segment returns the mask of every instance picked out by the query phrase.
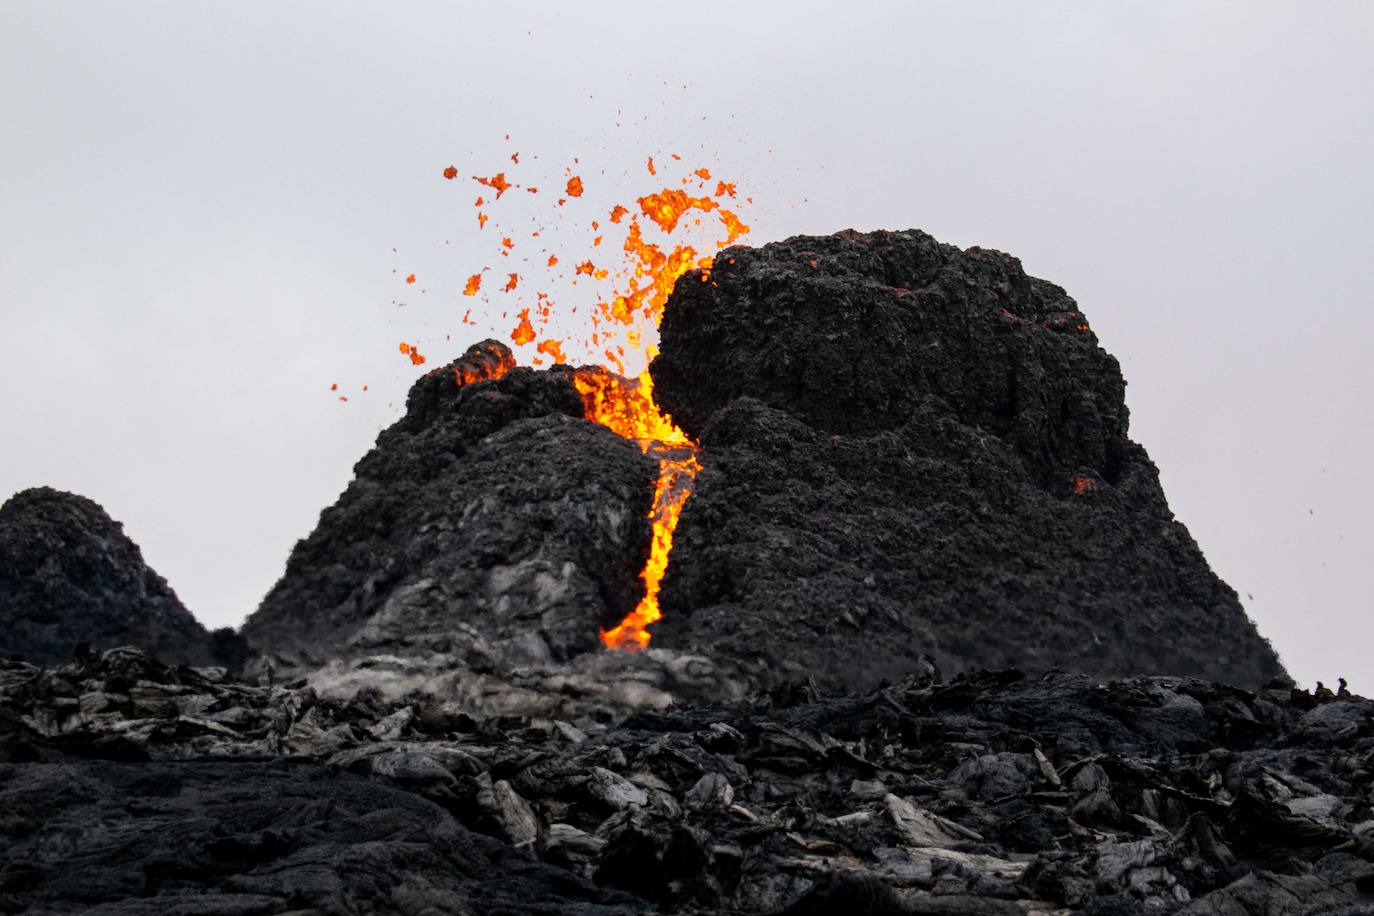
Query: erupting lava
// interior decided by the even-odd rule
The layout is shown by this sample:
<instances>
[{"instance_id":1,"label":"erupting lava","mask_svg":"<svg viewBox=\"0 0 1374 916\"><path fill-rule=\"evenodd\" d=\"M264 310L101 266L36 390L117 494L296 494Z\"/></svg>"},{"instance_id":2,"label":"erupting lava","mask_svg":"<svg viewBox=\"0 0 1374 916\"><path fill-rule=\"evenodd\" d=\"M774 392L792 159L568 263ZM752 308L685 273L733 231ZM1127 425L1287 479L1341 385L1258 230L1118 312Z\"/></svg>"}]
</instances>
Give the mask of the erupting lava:
<instances>
[{"instance_id":1,"label":"erupting lava","mask_svg":"<svg viewBox=\"0 0 1374 916\"><path fill-rule=\"evenodd\" d=\"M574 376L574 383L582 395L586 416L624 437L636 440L643 451L659 460L659 472L651 511L652 537L650 554L641 576L645 586L644 596L634 610L615 627L601 633L602 642L609 647L631 651L645 648L651 639L646 627L661 618L658 599L662 577L666 571L676 525L700 466L697 457L697 445L662 412L653 399L652 380L646 369L635 381L600 369L583 369Z\"/></svg>"},{"instance_id":2,"label":"erupting lava","mask_svg":"<svg viewBox=\"0 0 1374 916\"><path fill-rule=\"evenodd\" d=\"M661 618L658 599L678 519L700 468L696 445L656 404L647 364L656 353L653 344L664 306L678 278L697 268L706 283L714 259L681 242L667 247L644 238L645 225L665 237L679 230L720 231L713 241L716 249L731 245L750 228L721 203L737 196L734 182L717 181L713 192L708 168L684 172L677 187L665 187L636 199L638 213L616 202L590 221L592 257L542 249L536 259L522 258L532 268L553 271L561 262L568 265L558 278L566 284L610 282L610 290L579 316L577 307L559 310L556 318L565 328L569 319L590 322L582 339L547 336L555 310L551 297L542 291L501 316L518 315L518 322L508 335L535 366L543 365L540 353L562 364L566 348L590 358L596 365L579 369L571 376L583 400L586 417L633 441L659 462L659 474L650 515L652 527L651 551L641 576L645 594L635 609L613 628L600 633L604 645L635 652L649 645L648 625ZM561 213L587 204L595 185L567 169L566 194L554 202ZM502 172L490 178L474 177L475 181L496 193L493 201L478 197L474 206L487 209L501 227L494 210L505 191L522 186ZM609 231L624 231L619 265L607 264L602 243ZM511 273L499 295L535 288L539 278ZM498 232L500 257L520 256L519 233ZM478 295L485 266L470 275L462 294ZM539 239L547 227L537 219L530 240ZM634 378L627 377L627 362L643 366ZM478 212L479 229L485 230L488 212ZM538 187L529 184L520 198L538 194ZM657 178L659 171L649 157L646 171ZM451 181L458 173L452 165L441 173ZM510 368L498 366L491 378Z\"/></svg>"}]
</instances>

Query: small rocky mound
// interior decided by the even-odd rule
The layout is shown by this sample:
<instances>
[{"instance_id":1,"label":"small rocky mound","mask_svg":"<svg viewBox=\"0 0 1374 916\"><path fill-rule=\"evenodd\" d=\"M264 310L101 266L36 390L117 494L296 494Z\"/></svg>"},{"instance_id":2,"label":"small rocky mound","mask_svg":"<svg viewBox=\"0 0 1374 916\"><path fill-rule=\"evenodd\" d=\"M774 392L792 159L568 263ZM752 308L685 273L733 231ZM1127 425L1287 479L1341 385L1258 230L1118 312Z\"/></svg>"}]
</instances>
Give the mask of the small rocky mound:
<instances>
[{"instance_id":1,"label":"small rocky mound","mask_svg":"<svg viewBox=\"0 0 1374 916\"><path fill-rule=\"evenodd\" d=\"M140 550L97 503L80 496L44 487L21 491L0 506L0 656L12 656L38 663L66 663L80 644L101 648L135 644L169 663L236 664L242 661L242 646L230 630L209 634L182 604L163 578L145 564Z\"/></svg>"},{"instance_id":2,"label":"small rocky mound","mask_svg":"<svg viewBox=\"0 0 1374 916\"><path fill-rule=\"evenodd\" d=\"M640 714L614 725L594 709L570 719L486 717L427 695L389 703L371 694L340 702L299 686L255 686L206 670L168 668L128 649L84 655L78 663L50 669L0 661L0 912L185 913L516 913L957 914L1357 914L1374 907L1374 702L1320 688L1314 695L1277 684L1254 692L1193 679L1149 677L1104 682L1082 675L984 672L945 682L932 669L862 695L836 696L799 682L739 702Z\"/></svg>"},{"instance_id":3,"label":"small rocky mound","mask_svg":"<svg viewBox=\"0 0 1374 916\"><path fill-rule=\"evenodd\" d=\"M1123 378L1072 299L1058 286L1026 275L1015 257L974 247L963 252L917 231L796 238L755 249L730 249L717 256L707 284L696 274L679 284L665 309L659 356L650 366L660 404L701 443L702 470L680 520L662 594L664 620L654 628L654 645L740 660L761 680L813 674L827 684L861 687L911 671L925 653L950 670L1007 666L1114 674L1187 674L1254 687L1284 673L1274 651L1249 622L1232 589L1215 576L1185 528L1173 518L1145 449L1129 440Z\"/></svg>"},{"instance_id":4,"label":"small rocky mound","mask_svg":"<svg viewBox=\"0 0 1374 916\"><path fill-rule=\"evenodd\" d=\"M657 466L634 444L583 418L583 404L568 372L514 368L510 351L497 341L475 345L456 363L429 373L411 387L405 416L379 436L376 447L355 466L355 478L335 505L323 511L317 529L294 548L282 579L246 623L242 634L261 651L305 668L339 657L425 656L443 660L439 667L485 671L517 665L561 662L599 647L599 630L615 625L637 602L643 589L638 577L648 550L648 521Z\"/></svg>"}]
</instances>

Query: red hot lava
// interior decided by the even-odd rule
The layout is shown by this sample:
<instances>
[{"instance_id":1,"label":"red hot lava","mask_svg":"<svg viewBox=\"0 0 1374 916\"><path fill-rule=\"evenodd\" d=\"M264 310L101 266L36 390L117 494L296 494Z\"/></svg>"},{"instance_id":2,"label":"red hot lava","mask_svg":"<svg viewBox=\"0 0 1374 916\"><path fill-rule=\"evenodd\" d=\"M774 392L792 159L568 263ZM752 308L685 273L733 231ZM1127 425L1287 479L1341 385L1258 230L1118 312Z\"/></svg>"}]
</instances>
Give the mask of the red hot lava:
<instances>
[{"instance_id":1,"label":"red hot lava","mask_svg":"<svg viewBox=\"0 0 1374 916\"><path fill-rule=\"evenodd\" d=\"M596 256L601 263L549 253L541 265L551 271L563 260L573 268L561 278L568 283L609 283L609 287L589 311L567 310L556 315L563 326L578 319L587 323L576 347L600 365L576 371L572 378L583 399L586 417L639 444L643 451L658 460L660 469L651 511L652 549L641 575L645 592L637 607L616 626L600 634L605 646L635 652L650 644L648 626L661 617L657 595L668 564L674 531L698 470L697 446L656 404L647 365L655 353L653 343L666 301L680 275L697 268L706 280L714 259L686 242L668 243L676 232L694 232L718 249L734 243L750 228L725 204L736 196L735 183L718 180L712 192L709 168L686 171L676 187L665 186L637 198L633 209L617 201L588 222L599 252L608 230L624 233L617 257ZM515 312L518 320L508 337L539 366L543 356L564 364L568 339L549 335L554 306L547 293L533 293L534 300ZM491 177L473 179L496 195L492 201L477 197L480 228L491 218L501 225L497 203L508 189L522 187L501 171ZM566 196L552 203L561 212L588 205L595 183L567 170ZM460 383L501 376L512 367L491 353L482 371L458 369ZM476 297L486 266L470 275L462 294ZM503 293L534 287L511 272ZM514 232L501 237L500 256L510 256ZM626 377L626 362L644 366L635 378ZM412 345L402 344L402 352L422 361ZM657 178L660 170L649 157L646 171ZM646 239L645 230L650 227L662 240ZM442 172L450 180L458 173L452 166ZM541 236L542 224L530 236Z\"/></svg>"}]
</instances>

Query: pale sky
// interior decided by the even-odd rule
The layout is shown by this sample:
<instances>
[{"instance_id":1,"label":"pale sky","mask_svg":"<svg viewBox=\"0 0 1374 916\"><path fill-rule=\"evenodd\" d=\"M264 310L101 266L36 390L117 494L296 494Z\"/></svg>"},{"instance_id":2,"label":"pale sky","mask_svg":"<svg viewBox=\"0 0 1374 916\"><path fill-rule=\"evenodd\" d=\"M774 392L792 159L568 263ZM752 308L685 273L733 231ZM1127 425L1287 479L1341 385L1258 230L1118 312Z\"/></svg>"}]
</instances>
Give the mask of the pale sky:
<instances>
[{"instance_id":1,"label":"pale sky","mask_svg":"<svg viewBox=\"0 0 1374 916\"><path fill-rule=\"evenodd\" d=\"M495 260L472 215L473 183L458 191L438 175L451 162L466 176L498 171L514 149L555 177L577 157L592 193L642 195L644 157L677 152L733 179L753 197L750 243L842 229L922 228L945 242L1002 249L1074 295L1127 376L1133 435L1159 464L1170 503L1301 683L1344 677L1374 695L1374 602L1368 582L1374 490L1367 467L1374 442L1374 4L1360 2L790 3L597 4L63 2L0 0L0 498L39 483L79 492L105 505L206 626L237 625L281 574L287 554L343 488L379 430L396 419L415 369L396 352L398 340L416 341L434 365L486 334L462 324L461 276Z\"/></svg>"}]
</instances>

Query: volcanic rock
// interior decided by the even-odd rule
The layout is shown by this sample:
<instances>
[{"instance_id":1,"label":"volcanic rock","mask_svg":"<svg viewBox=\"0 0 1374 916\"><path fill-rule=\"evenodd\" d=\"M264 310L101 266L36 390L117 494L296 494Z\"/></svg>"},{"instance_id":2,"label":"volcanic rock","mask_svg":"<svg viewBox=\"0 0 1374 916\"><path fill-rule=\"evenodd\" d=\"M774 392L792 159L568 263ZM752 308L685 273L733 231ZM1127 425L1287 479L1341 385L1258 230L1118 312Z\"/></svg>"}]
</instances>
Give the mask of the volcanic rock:
<instances>
[{"instance_id":1,"label":"volcanic rock","mask_svg":"<svg viewBox=\"0 0 1374 916\"><path fill-rule=\"evenodd\" d=\"M354 775L288 762L223 761L146 763L85 760L7 766L0 801L11 814L3 830L9 842L0 879L0 910L160 916L167 914L239 916L286 912L475 914L493 912L596 916L625 916L635 912L629 895L591 886L560 869L537 862L499 840L465 830L439 806L415 794Z\"/></svg>"},{"instance_id":2,"label":"volcanic rock","mask_svg":"<svg viewBox=\"0 0 1374 916\"><path fill-rule=\"evenodd\" d=\"M69 661L81 644L102 648L134 644L167 661L200 664L236 664L242 660L242 646L231 630L209 634L183 605L164 579L146 565L139 549L102 507L87 498L45 487L22 490L0 506L0 656L12 656L43 664Z\"/></svg>"},{"instance_id":3,"label":"volcanic rock","mask_svg":"<svg viewBox=\"0 0 1374 916\"><path fill-rule=\"evenodd\" d=\"M661 597L664 620L653 629L653 645L738 660L759 680L813 676L824 684L861 687L910 672L928 655L947 670L1011 666L1116 674L1187 674L1256 688L1284 672L1275 654L1169 509L1146 451L1129 439L1122 375L1070 296L1052 283L1026 276L1017 259L994 251L945 245L918 231L796 238L755 249L731 248L717 255L707 283L696 273L677 285L663 315L660 350L651 367L659 402L701 445L701 471L681 517Z\"/></svg>"},{"instance_id":4,"label":"volcanic rock","mask_svg":"<svg viewBox=\"0 0 1374 916\"><path fill-rule=\"evenodd\" d=\"M339 658L438 656L436 668L487 671L494 667L559 662L597 649L599 629L612 627L637 603L643 587L637 578L648 549L648 519L657 469L638 446L583 418L582 400L565 370L539 372L517 367L505 345L490 340L472 347L460 360L418 379L408 395L406 415L378 437L377 446L355 466L355 478L335 505L325 510L315 531L293 549L285 574L241 631L256 648L303 669Z\"/></svg>"},{"instance_id":5,"label":"volcanic rock","mask_svg":"<svg viewBox=\"0 0 1374 916\"><path fill-rule=\"evenodd\" d=\"M1369 913L1374 899L1374 701L1275 685L1255 692L1190 678L1148 677L1103 681L1084 675L986 672L945 681L932 671L854 696L783 687L739 701L644 712L618 722L589 713L572 721L482 716L433 697L331 699L307 687L245 684L219 670L166 667L129 648L50 668L0 661L0 912L197 913L691 913L1094 914Z\"/></svg>"}]
</instances>

